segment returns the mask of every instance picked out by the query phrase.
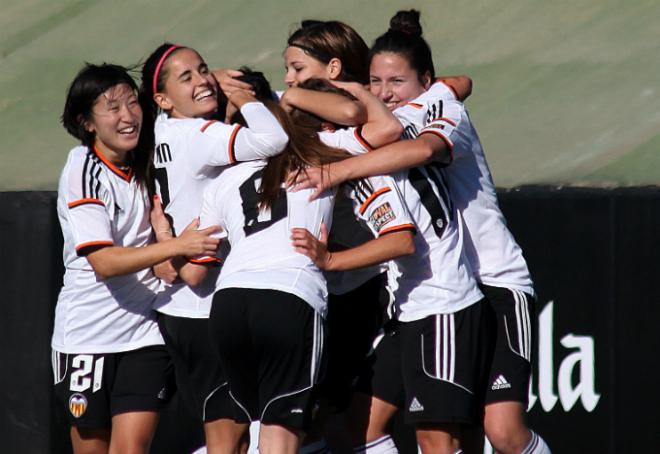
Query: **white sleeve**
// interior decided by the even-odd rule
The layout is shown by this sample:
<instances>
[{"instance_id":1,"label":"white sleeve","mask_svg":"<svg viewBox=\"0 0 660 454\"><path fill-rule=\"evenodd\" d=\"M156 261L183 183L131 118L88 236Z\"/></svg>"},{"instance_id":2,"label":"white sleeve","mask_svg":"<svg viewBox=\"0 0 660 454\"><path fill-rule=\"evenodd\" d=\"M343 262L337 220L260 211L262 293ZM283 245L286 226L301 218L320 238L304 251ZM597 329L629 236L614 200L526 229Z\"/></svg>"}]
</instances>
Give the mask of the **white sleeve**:
<instances>
[{"instance_id":1,"label":"white sleeve","mask_svg":"<svg viewBox=\"0 0 660 454\"><path fill-rule=\"evenodd\" d=\"M309 199L313 192L313 189L305 189L294 192L287 190L287 209L288 229L297 228L306 228L313 236L320 238L321 226L323 222L330 231L332 224L332 209L327 210L324 208L331 207L334 203L335 189L328 190L321 194L321 196L311 202ZM323 217L325 212L329 210L328 218Z\"/></svg>"},{"instance_id":2,"label":"white sleeve","mask_svg":"<svg viewBox=\"0 0 660 454\"><path fill-rule=\"evenodd\" d=\"M95 172L74 165L68 169L67 185L64 193L58 196L63 197L68 209L69 219L69 228L74 239L76 252L79 256L83 256L92 251L105 246L112 246L114 243L112 235L112 218L110 213L114 208L114 203L111 194L99 180Z\"/></svg>"},{"instance_id":3,"label":"white sleeve","mask_svg":"<svg viewBox=\"0 0 660 454\"><path fill-rule=\"evenodd\" d=\"M331 147L342 149L353 155L358 155L366 153L374 149L362 135L362 126L358 127L352 127L344 129L340 129L333 131L323 131L318 133L321 141L325 144Z\"/></svg>"},{"instance_id":4,"label":"white sleeve","mask_svg":"<svg viewBox=\"0 0 660 454\"><path fill-rule=\"evenodd\" d=\"M236 139L236 135L241 126L237 125L230 125L214 120L210 120L204 123L195 123L186 135L186 160L194 175L199 175L203 174L205 168L209 166L224 166L235 162L234 155L234 148Z\"/></svg>"},{"instance_id":5,"label":"white sleeve","mask_svg":"<svg viewBox=\"0 0 660 454\"><path fill-rule=\"evenodd\" d=\"M248 125L247 129L238 124L228 125L216 120L210 120L205 123L197 124L187 135L188 163L194 174L201 175L205 167L212 166L222 166L233 164L238 161L248 161L266 158L281 153L288 142L288 136L272 113L261 103L251 102L242 106L241 111Z\"/></svg>"},{"instance_id":6,"label":"white sleeve","mask_svg":"<svg viewBox=\"0 0 660 454\"><path fill-rule=\"evenodd\" d=\"M234 146L234 161L247 161L263 159L276 155L282 152L288 143L288 136L274 115L268 110L266 106L258 102L245 103L241 108L241 113L245 119L248 127L237 130Z\"/></svg>"},{"instance_id":7,"label":"white sleeve","mask_svg":"<svg viewBox=\"0 0 660 454\"><path fill-rule=\"evenodd\" d=\"M454 142L458 133L457 129L462 121L462 113L464 110L462 103L455 101L444 102L438 101L434 103L429 103L427 111L426 118L424 122L425 125L419 133L419 137L423 134L432 134L442 139L450 149L452 161L454 158Z\"/></svg>"},{"instance_id":8,"label":"white sleeve","mask_svg":"<svg viewBox=\"0 0 660 454\"><path fill-rule=\"evenodd\" d=\"M386 174L353 181L349 183L350 196L353 201L357 216L364 220L374 234L378 237L386 234L404 230L416 231L416 227L394 180Z\"/></svg>"},{"instance_id":9,"label":"white sleeve","mask_svg":"<svg viewBox=\"0 0 660 454\"><path fill-rule=\"evenodd\" d=\"M431 97L445 101L457 101L458 99L456 92L448 85L438 78L435 83L424 93L427 94Z\"/></svg>"},{"instance_id":10,"label":"white sleeve","mask_svg":"<svg viewBox=\"0 0 660 454\"><path fill-rule=\"evenodd\" d=\"M199 230L214 226L221 226L222 230L210 236L224 240L227 238L226 224L224 222L224 216L222 212L221 200L222 194L221 187L217 184L218 179L208 187L204 194L202 206L200 214L200 221ZM216 257L205 256L193 258L188 261L199 264L212 263L220 263L218 257L222 255L222 248L219 249Z\"/></svg>"}]
</instances>

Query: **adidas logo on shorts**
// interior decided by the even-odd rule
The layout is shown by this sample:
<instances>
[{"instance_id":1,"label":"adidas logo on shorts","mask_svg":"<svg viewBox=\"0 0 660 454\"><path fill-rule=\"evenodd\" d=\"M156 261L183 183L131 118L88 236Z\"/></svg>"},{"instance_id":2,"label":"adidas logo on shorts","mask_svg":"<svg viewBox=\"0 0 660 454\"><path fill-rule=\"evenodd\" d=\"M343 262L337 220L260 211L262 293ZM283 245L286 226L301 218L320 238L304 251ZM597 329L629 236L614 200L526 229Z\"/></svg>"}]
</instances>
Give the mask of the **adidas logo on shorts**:
<instances>
[{"instance_id":1,"label":"adidas logo on shorts","mask_svg":"<svg viewBox=\"0 0 660 454\"><path fill-rule=\"evenodd\" d=\"M499 375L495 381L493 383L491 389L493 390L497 390L511 388L511 384L507 382L503 375Z\"/></svg>"},{"instance_id":2,"label":"adidas logo on shorts","mask_svg":"<svg viewBox=\"0 0 660 454\"><path fill-rule=\"evenodd\" d=\"M409 410L411 412L419 412L424 410L424 408L415 396L413 399L410 405Z\"/></svg>"}]
</instances>

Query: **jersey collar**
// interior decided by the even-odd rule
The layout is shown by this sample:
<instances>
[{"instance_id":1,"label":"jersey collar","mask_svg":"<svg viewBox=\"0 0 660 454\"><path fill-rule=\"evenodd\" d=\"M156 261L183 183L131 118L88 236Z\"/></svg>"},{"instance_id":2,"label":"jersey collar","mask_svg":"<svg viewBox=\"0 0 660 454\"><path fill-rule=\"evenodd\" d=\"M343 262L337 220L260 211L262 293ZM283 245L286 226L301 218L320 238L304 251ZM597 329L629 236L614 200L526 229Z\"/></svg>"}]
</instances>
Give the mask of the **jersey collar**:
<instances>
[{"instance_id":1,"label":"jersey collar","mask_svg":"<svg viewBox=\"0 0 660 454\"><path fill-rule=\"evenodd\" d=\"M114 173L118 176L125 180L129 183L133 175L133 171L132 168L129 168L128 171L123 170L116 166L107 159L98 149L96 145L93 145L94 152L101 161Z\"/></svg>"}]
</instances>

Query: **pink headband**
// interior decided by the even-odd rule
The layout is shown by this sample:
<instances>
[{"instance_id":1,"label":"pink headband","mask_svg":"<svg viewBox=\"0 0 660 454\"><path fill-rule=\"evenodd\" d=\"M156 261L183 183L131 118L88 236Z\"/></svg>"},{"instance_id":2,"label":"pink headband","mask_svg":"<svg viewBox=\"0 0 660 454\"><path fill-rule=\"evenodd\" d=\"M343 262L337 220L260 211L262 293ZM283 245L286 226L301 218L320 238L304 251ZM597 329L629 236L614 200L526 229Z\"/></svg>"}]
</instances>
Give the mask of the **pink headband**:
<instances>
[{"instance_id":1,"label":"pink headband","mask_svg":"<svg viewBox=\"0 0 660 454\"><path fill-rule=\"evenodd\" d=\"M152 88L153 88L153 93L155 94L157 90L157 81L159 73L167 57L175 50L182 47L182 46L175 44L168 48L161 57L156 67L154 72Z\"/></svg>"}]
</instances>

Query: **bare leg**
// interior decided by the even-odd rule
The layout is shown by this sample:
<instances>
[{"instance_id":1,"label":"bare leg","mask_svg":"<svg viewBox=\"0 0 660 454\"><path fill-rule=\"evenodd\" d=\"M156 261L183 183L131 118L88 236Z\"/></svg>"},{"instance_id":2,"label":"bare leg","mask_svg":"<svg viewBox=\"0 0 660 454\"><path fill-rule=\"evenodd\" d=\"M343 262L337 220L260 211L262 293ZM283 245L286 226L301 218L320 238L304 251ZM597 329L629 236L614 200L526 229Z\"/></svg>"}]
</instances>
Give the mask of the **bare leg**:
<instances>
[{"instance_id":1,"label":"bare leg","mask_svg":"<svg viewBox=\"0 0 660 454\"><path fill-rule=\"evenodd\" d=\"M349 419L352 432L352 438L354 446L360 446L380 438L389 434L389 424L398 408L391 404L375 397L366 395L361 393L355 393L349 409Z\"/></svg>"},{"instance_id":2,"label":"bare leg","mask_svg":"<svg viewBox=\"0 0 660 454\"><path fill-rule=\"evenodd\" d=\"M107 454L110 443L110 428L90 429L71 427L70 433L74 454Z\"/></svg>"},{"instance_id":3,"label":"bare leg","mask_svg":"<svg viewBox=\"0 0 660 454\"><path fill-rule=\"evenodd\" d=\"M205 436L208 454L241 454L246 453L249 445L249 424L240 424L230 419L223 418L204 423Z\"/></svg>"},{"instance_id":4,"label":"bare leg","mask_svg":"<svg viewBox=\"0 0 660 454\"><path fill-rule=\"evenodd\" d=\"M417 440L423 454L452 454L460 449L459 434L460 436L460 427L456 424L437 424L432 426L416 428L416 434Z\"/></svg>"},{"instance_id":5,"label":"bare leg","mask_svg":"<svg viewBox=\"0 0 660 454\"><path fill-rule=\"evenodd\" d=\"M488 404L485 408L484 428L487 436L490 442L496 451L503 454L519 454L526 448L531 439L531 434L525 423L524 416L524 408L522 403L511 401Z\"/></svg>"},{"instance_id":6,"label":"bare leg","mask_svg":"<svg viewBox=\"0 0 660 454\"><path fill-rule=\"evenodd\" d=\"M301 438L300 434L280 425L271 425L261 424L259 436L259 454L296 454L299 448Z\"/></svg>"},{"instance_id":7,"label":"bare leg","mask_svg":"<svg viewBox=\"0 0 660 454\"><path fill-rule=\"evenodd\" d=\"M112 429L109 454L144 454L148 453L159 418L159 413L150 411L142 411L140 412L133 412L123 413L113 416L112 421Z\"/></svg>"}]
</instances>

